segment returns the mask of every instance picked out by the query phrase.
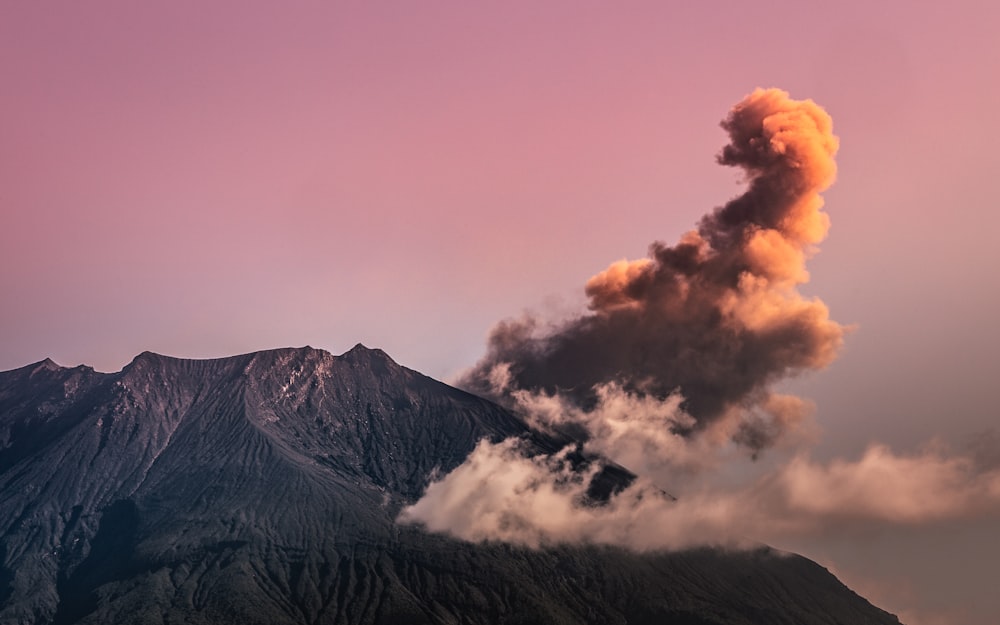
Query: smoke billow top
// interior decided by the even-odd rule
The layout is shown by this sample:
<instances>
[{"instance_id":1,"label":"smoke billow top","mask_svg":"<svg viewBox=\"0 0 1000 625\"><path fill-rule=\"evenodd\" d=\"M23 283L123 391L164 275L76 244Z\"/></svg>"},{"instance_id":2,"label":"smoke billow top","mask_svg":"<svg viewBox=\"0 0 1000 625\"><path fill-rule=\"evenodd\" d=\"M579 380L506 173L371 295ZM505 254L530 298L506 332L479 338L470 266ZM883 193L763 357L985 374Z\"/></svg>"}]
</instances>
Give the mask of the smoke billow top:
<instances>
[{"instance_id":1,"label":"smoke billow top","mask_svg":"<svg viewBox=\"0 0 1000 625\"><path fill-rule=\"evenodd\" d=\"M744 169L748 191L708 214L673 246L653 242L647 259L616 262L586 283L590 312L565 323L553 331L539 333L540 322L532 318L500 323L491 333L487 355L459 384L501 399L517 390L572 396L583 406L594 400L594 389L612 383L632 392L662 398L679 393L696 430L723 418L738 424L731 436L755 451L770 445L786 426L802 418L803 402L777 400L768 388L776 380L831 363L841 343L845 328L830 319L824 303L800 296L795 287L809 279L804 262L827 233L829 223L820 193L834 181L837 144L830 116L811 100L797 101L778 89L756 90L736 105L722 123L731 140L718 156L719 163Z\"/></svg>"}]
</instances>

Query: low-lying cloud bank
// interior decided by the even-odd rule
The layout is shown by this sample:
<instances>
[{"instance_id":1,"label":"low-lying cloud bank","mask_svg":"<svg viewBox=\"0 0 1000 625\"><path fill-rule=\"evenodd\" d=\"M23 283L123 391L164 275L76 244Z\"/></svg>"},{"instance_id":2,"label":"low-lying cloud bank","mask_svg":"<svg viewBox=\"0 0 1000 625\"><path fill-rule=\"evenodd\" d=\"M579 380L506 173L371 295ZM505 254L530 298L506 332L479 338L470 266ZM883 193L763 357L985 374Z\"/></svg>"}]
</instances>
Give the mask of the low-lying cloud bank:
<instances>
[{"instance_id":1,"label":"low-lying cloud bank","mask_svg":"<svg viewBox=\"0 0 1000 625\"><path fill-rule=\"evenodd\" d=\"M481 441L466 461L452 472L430 485L422 499L402 511L400 521L423 524L429 531L444 532L469 541L497 540L535 547L563 543L613 544L638 550L683 548L701 545L739 546L803 535L842 533L896 525L918 525L952 520L1000 516L1000 468L980 466L972 455L952 454L942 447L902 456L881 445L870 446L859 459L818 463L801 451L785 463L748 483L723 486L709 480L674 499L644 475L603 505L594 505L585 495L596 468L576 474L565 460L565 454L529 456L516 439L497 443Z\"/></svg>"}]
</instances>

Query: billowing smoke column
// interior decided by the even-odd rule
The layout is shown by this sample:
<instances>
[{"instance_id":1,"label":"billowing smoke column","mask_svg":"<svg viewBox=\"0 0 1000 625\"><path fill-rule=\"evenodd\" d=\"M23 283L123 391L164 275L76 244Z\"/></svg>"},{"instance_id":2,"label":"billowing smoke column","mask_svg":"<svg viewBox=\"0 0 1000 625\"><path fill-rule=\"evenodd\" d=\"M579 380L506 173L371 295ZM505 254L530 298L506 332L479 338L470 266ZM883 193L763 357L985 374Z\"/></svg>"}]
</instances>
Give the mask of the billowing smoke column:
<instances>
[{"instance_id":1,"label":"billowing smoke column","mask_svg":"<svg viewBox=\"0 0 1000 625\"><path fill-rule=\"evenodd\" d=\"M842 342L844 327L829 319L827 307L819 300L802 298L795 287L809 279L804 262L827 233L829 223L819 194L833 182L836 168L833 158L838 146L829 115L811 100L797 101L780 89L756 90L737 104L722 123L731 140L718 157L719 164L742 167L748 181L748 191L707 215L674 246L654 242L647 259L616 262L586 283L590 312L547 332L538 331L541 324L531 318L502 323L492 331L487 355L460 382L472 391L501 397L517 390L573 397L583 408L595 401L595 389L613 383L632 393L660 398L680 393L683 410L693 418L692 432L724 419L739 424L730 431L733 439L755 450L768 446L790 422L800 419L804 403L770 393L769 387L775 380L830 364Z\"/></svg>"},{"instance_id":2,"label":"billowing smoke column","mask_svg":"<svg viewBox=\"0 0 1000 625\"><path fill-rule=\"evenodd\" d=\"M735 106L722 124L732 140L719 155L719 163L739 166L747 173L748 191L707 216L675 245L653 244L648 260L616 263L586 283L591 311L548 332L534 319L504 322L492 332L488 354L465 378L466 385L507 402L536 427L571 434L573 440L557 453L541 453L524 439L482 440L464 462L446 475L434 477L421 499L403 508L397 520L471 541L498 540L537 548L560 543L613 544L636 550L686 548L703 545L758 546L753 540L784 542L790 536L819 536L889 527L930 525L950 519L1000 519L1000 437L983 436L972 453L954 454L937 442L918 454L898 454L883 445L873 445L857 460L836 458L824 464L810 459L807 436L788 436L804 415L805 401L772 392L773 382L795 373L823 367L833 359L845 333L820 301L803 298L795 288L809 278L803 265L829 227L819 194L834 180L836 143L829 116L811 101L794 101L780 90L757 90ZM581 450L592 457L611 459L636 473L636 479L597 506L590 495L602 463L570 461ZM732 442L755 453L781 438L796 453L748 471L750 460Z\"/></svg>"}]
</instances>

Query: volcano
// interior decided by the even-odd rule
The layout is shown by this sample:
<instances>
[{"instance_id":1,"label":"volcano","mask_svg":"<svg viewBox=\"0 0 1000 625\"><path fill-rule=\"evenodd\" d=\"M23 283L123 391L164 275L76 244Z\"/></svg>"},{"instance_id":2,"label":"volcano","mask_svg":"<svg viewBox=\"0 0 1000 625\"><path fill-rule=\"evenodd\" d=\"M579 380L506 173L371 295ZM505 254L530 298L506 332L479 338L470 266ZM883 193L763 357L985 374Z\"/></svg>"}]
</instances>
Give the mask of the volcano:
<instances>
[{"instance_id":1,"label":"volcano","mask_svg":"<svg viewBox=\"0 0 1000 625\"><path fill-rule=\"evenodd\" d=\"M639 554L612 547L565 545L536 550L498 543L471 544L395 522L401 508L419 499L433 475L458 467L479 441L520 437L539 450L555 450L562 442L531 431L518 416L490 402L400 366L380 350L358 346L340 356L310 348L272 350L213 360L178 359L145 352L117 373L101 373L85 366L63 368L48 360L0 374L0 623L9 624L396 624L648 624L889 625L899 621L848 589L824 568L804 558L763 547L744 551L708 549ZM604 478L608 489L630 477L613 466Z\"/></svg>"}]
</instances>

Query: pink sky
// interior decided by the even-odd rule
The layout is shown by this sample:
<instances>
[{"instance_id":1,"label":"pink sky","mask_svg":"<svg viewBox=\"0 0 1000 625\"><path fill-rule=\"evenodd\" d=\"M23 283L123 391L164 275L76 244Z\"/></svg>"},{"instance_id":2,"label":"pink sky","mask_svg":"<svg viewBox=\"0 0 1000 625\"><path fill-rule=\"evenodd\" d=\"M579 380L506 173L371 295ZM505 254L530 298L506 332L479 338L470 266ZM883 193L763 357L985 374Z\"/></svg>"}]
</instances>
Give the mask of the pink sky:
<instances>
[{"instance_id":1,"label":"pink sky","mask_svg":"<svg viewBox=\"0 0 1000 625\"><path fill-rule=\"evenodd\" d=\"M833 229L809 268L808 293L823 297L836 321L858 325L832 368L789 385L817 402L825 456L858 456L872 439L907 451L938 435L960 446L998 423L993 393L1000 333L996 328L1000 221L994 189L1000 106L1000 10L994 2L701 3L678 9L665 2L608 3L333 3L197 2L4 3L0 13L0 370L51 357L61 364L117 370L143 349L190 357L219 356L273 347L309 344L340 353L359 341L383 348L403 364L442 378L475 362L493 323L527 308L565 312L581 305L584 280L616 259L641 257L654 238L672 243L703 214L740 192L734 173L713 163L726 138L718 124L732 103L756 87L776 86L825 106L841 139L838 182L825 194ZM792 546L832 567L863 595L920 625L975 604L960 622L983 625L1000 610L1000 599L981 582L1000 557L997 529L957 526Z\"/></svg>"}]
</instances>

